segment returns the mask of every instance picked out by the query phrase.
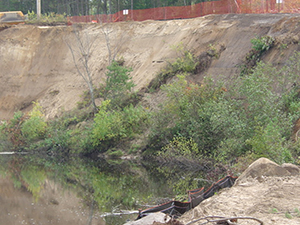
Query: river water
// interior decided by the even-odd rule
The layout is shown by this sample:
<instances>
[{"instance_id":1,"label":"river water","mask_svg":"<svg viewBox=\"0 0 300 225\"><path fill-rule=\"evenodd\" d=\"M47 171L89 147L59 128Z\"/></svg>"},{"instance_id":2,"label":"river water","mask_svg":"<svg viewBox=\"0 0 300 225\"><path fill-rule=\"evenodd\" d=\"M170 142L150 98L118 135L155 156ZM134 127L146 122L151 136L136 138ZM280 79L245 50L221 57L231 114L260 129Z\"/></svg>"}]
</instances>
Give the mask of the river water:
<instances>
[{"instance_id":1,"label":"river water","mask_svg":"<svg viewBox=\"0 0 300 225\"><path fill-rule=\"evenodd\" d=\"M137 216L137 209L144 209L168 201L178 194L181 201L186 199L186 190L195 188L204 184L200 181L203 174L196 170L188 171L167 167L151 162L97 159L93 160L86 158L76 157L66 159L62 157L51 158L47 157L35 157L31 155L0 155L0 224L10 225L27 224L45 224L66 225L70 224L105 225L122 225L128 220L134 220Z\"/></svg>"}]
</instances>

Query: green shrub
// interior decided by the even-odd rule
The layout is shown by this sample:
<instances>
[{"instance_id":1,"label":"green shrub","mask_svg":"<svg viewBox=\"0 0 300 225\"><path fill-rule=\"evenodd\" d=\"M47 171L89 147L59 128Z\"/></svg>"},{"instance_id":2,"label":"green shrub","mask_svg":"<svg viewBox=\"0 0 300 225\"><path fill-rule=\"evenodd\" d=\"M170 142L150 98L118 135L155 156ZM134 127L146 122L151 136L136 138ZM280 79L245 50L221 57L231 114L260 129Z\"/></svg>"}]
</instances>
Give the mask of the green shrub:
<instances>
[{"instance_id":1,"label":"green shrub","mask_svg":"<svg viewBox=\"0 0 300 225\"><path fill-rule=\"evenodd\" d=\"M270 49L274 44L274 38L269 36L264 36L260 38L255 38L251 39L251 42L253 46L252 47L252 48L261 53Z\"/></svg>"},{"instance_id":2,"label":"green shrub","mask_svg":"<svg viewBox=\"0 0 300 225\"><path fill-rule=\"evenodd\" d=\"M212 157L220 161L230 161L236 158L251 154L253 158L265 156L279 163L286 162L291 162L297 158L299 153L297 145L291 143L293 123L299 118L300 102L298 87L294 84L299 82L297 75L300 71L300 54L297 53L297 57L290 60L287 67L276 69L271 65L259 63L253 73L243 77L239 77L230 84L216 83L211 79L206 79L201 85L190 83L181 75L172 83L163 86L162 90L166 93L167 99L161 105L159 111L153 113L151 124L151 132L149 136L149 148L148 152L160 150L164 152L165 148L176 149L170 146L174 137L182 137L188 140L192 139L197 145L199 157Z\"/></svg>"},{"instance_id":3,"label":"green shrub","mask_svg":"<svg viewBox=\"0 0 300 225\"><path fill-rule=\"evenodd\" d=\"M220 85L213 84L212 80L208 79L201 85L193 84L189 83L185 80L185 76L180 75L177 80L170 84L162 86L162 89L167 93L167 99L161 106L161 111L153 114L150 138L150 146L157 149L169 143L165 140L169 140L177 135L193 139L198 145L200 154L207 154L213 146L217 145L216 139L217 137L217 133L215 137L211 128L211 107L207 107L209 105L213 106L217 104L219 98L223 95L223 91Z\"/></svg>"},{"instance_id":4,"label":"green shrub","mask_svg":"<svg viewBox=\"0 0 300 225\"><path fill-rule=\"evenodd\" d=\"M44 142L37 143L39 144L37 148L41 147L39 148L45 149L49 152L54 155L68 154L70 150L71 132L70 130L57 129L53 129L53 127L49 132L47 136L43 141ZM79 139L80 141L80 137L76 137ZM77 142L78 144L78 139Z\"/></svg>"},{"instance_id":5,"label":"green shrub","mask_svg":"<svg viewBox=\"0 0 300 225\"><path fill-rule=\"evenodd\" d=\"M198 154L198 147L197 143L194 142L192 138L188 139L184 137L174 137L173 139L168 145L164 146L159 154L160 156L169 158L176 157L184 156L184 157L192 159L194 156Z\"/></svg>"},{"instance_id":6,"label":"green shrub","mask_svg":"<svg viewBox=\"0 0 300 225\"><path fill-rule=\"evenodd\" d=\"M170 69L174 72L179 73L177 72L186 73L194 73L196 68L197 63L196 62L194 56L191 52L187 51L184 51L184 55L178 58L172 63L170 65Z\"/></svg>"},{"instance_id":7,"label":"green shrub","mask_svg":"<svg viewBox=\"0 0 300 225\"><path fill-rule=\"evenodd\" d=\"M131 105L126 107L122 110L113 110L109 111L108 107L110 103L110 99L102 102L98 112L95 116L94 120L94 124L92 132L92 140L94 146L100 145L102 141L108 141L113 143L122 139L129 138L133 137L134 134L139 133L141 128L146 120L148 116L145 110L141 107L134 107Z\"/></svg>"},{"instance_id":8,"label":"green shrub","mask_svg":"<svg viewBox=\"0 0 300 225\"><path fill-rule=\"evenodd\" d=\"M54 155L69 154L75 154L82 153L85 151L90 152L93 147L89 139L91 131L91 127L92 107L91 107L80 110L77 109L73 111L63 112L61 116L48 121L47 130L43 140L31 144L31 150L47 151Z\"/></svg>"},{"instance_id":9,"label":"green shrub","mask_svg":"<svg viewBox=\"0 0 300 225\"><path fill-rule=\"evenodd\" d=\"M11 143L9 139L9 135L6 131L7 123L5 122L2 123L4 124L0 124L0 151L6 151L8 149L13 149L12 143Z\"/></svg>"},{"instance_id":10,"label":"green shrub","mask_svg":"<svg viewBox=\"0 0 300 225\"><path fill-rule=\"evenodd\" d=\"M45 118L42 112L42 108L39 104L34 102L34 107L30 113L28 114L29 118L23 122L21 129L22 134L28 143L29 142L36 141L36 140L41 139L43 138L46 133L47 125L46 121L45 123Z\"/></svg>"},{"instance_id":11,"label":"green shrub","mask_svg":"<svg viewBox=\"0 0 300 225\"><path fill-rule=\"evenodd\" d=\"M48 13L44 14L41 14L40 18L38 20L37 15L34 11L28 11L28 20L25 22L31 24L31 23L35 24L35 23L48 25L61 24L67 24L67 19L66 14L57 14L53 12Z\"/></svg>"},{"instance_id":12,"label":"green shrub","mask_svg":"<svg viewBox=\"0 0 300 225\"><path fill-rule=\"evenodd\" d=\"M14 150L23 148L25 144L25 141L23 135L22 136L21 126L23 123L25 119L25 118L24 114L21 111L15 112L13 118L6 123L3 129L4 134L12 145Z\"/></svg>"},{"instance_id":13,"label":"green shrub","mask_svg":"<svg viewBox=\"0 0 300 225\"><path fill-rule=\"evenodd\" d=\"M272 37L268 36L262 36L264 37L251 39L252 46L252 50L247 54L244 60L244 62L241 66L241 75L246 75L253 72L253 70L256 66L257 64L260 60L262 55L274 46L274 41L276 40Z\"/></svg>"},{"instance_id":14,"label":"green shrub","mask_svg":"<svg viewBox=\"0 0 300 225\"><path fill-rule=\"evenodd\" d=\"M247 140L246 139L246 144L249 144L251 147L251 151L258 157L265 157L279 163L289 162L293 161L292 158L291 152L285 147L285 139L282 135L281 129L276 122L270 122L270 123L265 126L266 127L260 126L256 127L254 136Z\"/></svg>"},{"instance_id":15,"label":"green shrub","mask_svg":"<svg viewBox=\"0 0 300 225\"><path fill-rule=\"evenodd\" d=\"M154 90L158 89L162 85L166 83L167 79L168 79L179 74L182 74L195 73L198 62L195 58L195 56L189 51L185 49L184 48L182 44L177 45L173 47L177 53L178 55L174 62L169 62L167 66L163 69L161 71L151 82L148 87L150 90Z\"/></svg>"},{"instance_id":16,"label":"green shrub","mask_svg":"<svg viewBox=\"0 0 300 225\"><path fill-rule=\"evenodd\" d=\"M103 141L109 139L116 139L124 137L126 137L126 131L124 127L122 125L121 114L118 112L111 112L107 111L108 105L110 102L110 100L105 100L107 101L103 101L100 107L98 112L95 116L94 121L94 125L92 135L93 142L94 146L98 145Z\"/></svg>"}]
</instances>

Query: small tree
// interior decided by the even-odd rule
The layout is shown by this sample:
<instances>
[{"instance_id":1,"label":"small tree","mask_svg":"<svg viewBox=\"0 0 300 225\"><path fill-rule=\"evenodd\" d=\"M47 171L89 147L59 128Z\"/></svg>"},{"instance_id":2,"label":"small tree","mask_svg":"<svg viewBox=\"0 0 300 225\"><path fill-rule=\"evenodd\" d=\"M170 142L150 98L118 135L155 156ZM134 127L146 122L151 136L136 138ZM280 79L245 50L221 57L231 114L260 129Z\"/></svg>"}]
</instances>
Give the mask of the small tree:
<instances>
[{"instance_id":1,"label":"small tree","mask_svg":"<svg viewBox=\"0 0 300 225\"><path fill-rule=\"evenodd\" d=\"M98 109L95 103L94 86L92 77L93 73L91 67L91 58L93 51L94 47L94 43L98 37L100 33L92 38L89 34L83 32L79 32L78 28L74 26L74 30L73 31L75 42L66 41L72 55L73 61L75 65L76 69L78 73L84 80L88 87L92 103L95 113ZM124 67L122 71L122 67L116 63L112 65L117 55L120 51L124 43L123 39L123 35L120 33L119 35L115 32L110 24L102 24L101 29L105 39L108 52L108 58L109 60L108 65L113 68L108 70L113 71L113 74L120 73L119 79L116 79L117 84L113 85L114 79L107 78L110 80L108 87L117 86L120 82L122 84L121 78L124 73L128 76L127 81L130 77L126 74L132 70ZM105 97L112 92L117 93L111 90L110 88L107 92L105 89ZM131 89L129 84L126 84L126 90ZM124 90L124 88L121 89Z\"/></svg>"},{"instance_id":2,"label":"small tree","mask_svg":"<svg viewBox=\"0 0 300 225\"><path fill-rule=\"evenodd\" d=\"M79 31L75 26L73 32L75 39L75 44L72 45L70 42L66 41L67 45L69 48L72 55L73 61L75 65L76 69L78 73L84 80L88 86L89 92L91 97L91 101L94 111L96 112L98 111L97 107L95 103L94 90L92 75L91 67L91 63L90 61L93 50L93 45L95 41L97 38L97 36L91 39L89 35L85 33L86 34L80 35Z\"/></svg>"},{"instance_id":3,"label":"small tree","mask_svg":"<svg viewBox=\"0 0 300 225\"><path fill-rule=\"evenodd\" d=\"M106 85L104 91L104 99L113 99L129 91L130 92L131 90L135 85L132 80L132 77L130 77L130 73L133 69L129 68L122 66L118 63L118 62L114 61L107 67L108 71L106 75L107 76L106 81Z\"/></svg>"}]
</instances>

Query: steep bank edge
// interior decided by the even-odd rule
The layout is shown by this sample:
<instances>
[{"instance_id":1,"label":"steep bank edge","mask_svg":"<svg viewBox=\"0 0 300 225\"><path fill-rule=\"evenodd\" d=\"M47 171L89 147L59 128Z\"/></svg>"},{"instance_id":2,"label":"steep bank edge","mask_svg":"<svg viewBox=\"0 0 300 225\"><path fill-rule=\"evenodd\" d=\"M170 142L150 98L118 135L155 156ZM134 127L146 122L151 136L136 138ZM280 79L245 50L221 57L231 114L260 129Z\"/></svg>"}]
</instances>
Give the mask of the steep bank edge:
<instances>
[{"instance_id":1,"label":"steep bank edge","mask_svg":"<svg viewBox=\"0 0 300 225\"><path fill-rule=\"evenodd\" d=\"M299 49L298 40L300 39L299 16L295 14L289 14L241 15L230 14L226 15L211 15L199 18L184 20L162 21L127 22L110 24L112 33L111 38L112 43L122 43L121 49L118 56L124 58L126 66L133 67L132 77L137 86L136 91L148 85L158 72L168 61L177 56L170 46L182 43L197 55L216 45L223 45L225 49L218 58L214 59L207 70L191 77L196 82L201 81L206 74L210 74L217 79L219 75L231 77L239 73L239 67L244 57L251 48L251 39L258 36L269 35L280 39L283 43L287 42L286 48L272 50L263 58L267 61L278 65L283 64L292 55L294 51ZM19 25L1 31L0 40L0 79L0 120L10 119L14 112L20 110L26 111L31 110L31 101L39 101L43 107L48 118L56 117L63 110L70 110L76 107L76 103L80 100L80 96L87 88L81 77L77 73L69 51L66 45L65 40L72 40L71 35L72 27L48 27L24 25ZM88 34L92 37L98 37L94 45L95 50L91 58L91 66L95 83L103 82L105 70L108 62L108 56L105 39L100 26L88 24L82 28L82 35Z\"/></svg>"}]
</instances>

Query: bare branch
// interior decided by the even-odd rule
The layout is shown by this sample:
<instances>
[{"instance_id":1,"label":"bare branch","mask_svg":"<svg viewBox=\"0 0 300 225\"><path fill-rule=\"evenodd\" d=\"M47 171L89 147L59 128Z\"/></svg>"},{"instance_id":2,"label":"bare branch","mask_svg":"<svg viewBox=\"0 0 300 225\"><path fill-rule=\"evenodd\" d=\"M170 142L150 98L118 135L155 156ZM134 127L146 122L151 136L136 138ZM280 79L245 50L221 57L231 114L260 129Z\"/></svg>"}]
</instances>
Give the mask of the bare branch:
<instances>
[{"instance_id":1,"label":"bare branch","mask_svg":"<svg viewBox=\"0 0 300 225\"><path fill-rule=\"evenodd\" d=\"M65 41L71 53L74 64L77 71L79 75L83 78L85 82L88 86L91 97L91 101L94 109L94 111L98 111L95 103L94 92L93 82L91 68L90 62L90 58L92 53L93 45L98 35L91 40L89 35L86 33L82 38L79 31L74 25L73 29L73 33L75 38L75 44L71 44L69 41Z\"/></svg>"},{"instance_id":2,"label":"bare branch","mask_svg":"<svg viewBox=\"0 0 300 225\"><path fill-rule=\"evenodd\" d=\"M238 225L238 223L231 221L236 221L241 219L248 220L252 220L257 221L260 225L264 225L263 221L260 220L256 218L252 217L230 217L212 216L209 216L201 218L191 221L185 225L189 225L198 222L202 220L206 220L205 222L198 224L201 225L202 225L215 222L219 223L222 222L226 223L230 225Z\"/></svg>"},{"instance_id":3,"label":"bare branch","mask_svg":"<svg viewBox=\"0 0 300 225\"><path fill-rule=\"evenodd\" d=\"M117 36L117 33L112 31L109 26L109 24L106 24L101 27L102 32L104 35L106 42L107 50L108 48L109 65L114 61L117 55L120 51L125 41L123 41L123 38L125 36L120 34L118 39L114 41L113 45L111 39L111 33L114 33L115 37Z\"/></svg>"}]
</instances>

